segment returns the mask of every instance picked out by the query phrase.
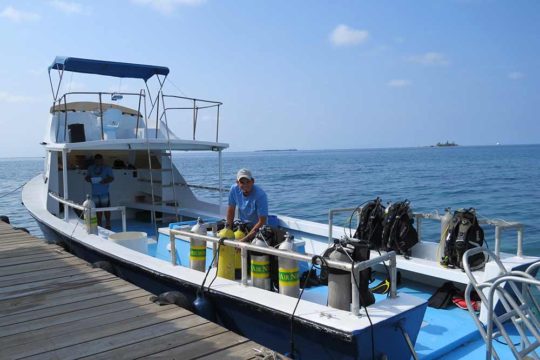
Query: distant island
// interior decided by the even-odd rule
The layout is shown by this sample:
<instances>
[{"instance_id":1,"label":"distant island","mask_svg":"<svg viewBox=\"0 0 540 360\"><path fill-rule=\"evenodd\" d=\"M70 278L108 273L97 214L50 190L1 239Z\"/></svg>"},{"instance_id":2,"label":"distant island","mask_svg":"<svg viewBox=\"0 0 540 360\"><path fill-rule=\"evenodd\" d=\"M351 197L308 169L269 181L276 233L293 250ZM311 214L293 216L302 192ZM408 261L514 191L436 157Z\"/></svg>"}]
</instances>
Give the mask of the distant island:
<instances>
[{"instance_id":1,"label":"distant island","mask_svg":"<svg viewBox=\"0 0 540 360\"><path fill-rule=\"evenodd\" d=\"M285 152L294 151L298 151L298 149L268 149L266 150L254 150L257 152Z\"/></svg>"},{"instance_id":2,"label":"distant island","mask_svg":"<svg viewBox=\"0 0 540 360\"><path fill-rule=\"evenodd\" d=\"M439 142L434 146L441 147L446 147L457 146L459 145L454 142L445 141L447 142L443 143Z\"/></svg>"}]
</instances>

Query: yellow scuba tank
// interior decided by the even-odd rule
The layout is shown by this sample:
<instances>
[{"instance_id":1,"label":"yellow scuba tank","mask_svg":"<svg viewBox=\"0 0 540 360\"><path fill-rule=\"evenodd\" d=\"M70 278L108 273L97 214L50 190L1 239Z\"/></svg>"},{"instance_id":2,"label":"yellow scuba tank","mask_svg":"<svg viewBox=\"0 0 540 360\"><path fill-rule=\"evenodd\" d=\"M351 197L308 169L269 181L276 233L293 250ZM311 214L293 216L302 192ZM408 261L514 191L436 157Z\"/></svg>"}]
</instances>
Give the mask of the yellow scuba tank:
<instances>
[{"instance_id":1,"label":"yellow scuba tank","mask_svg":"<svg viewBox=\"0 0 540 360\"><path fill-rule=\"evenodd\" d=\"M219 245L218 273L218 276L224 278L234 280L235 276L235 248L228 246L223 245ZM223 228L218 234L218 238L224 238L234 240L235 236L233 231L228 228Z\"/></svg>"},{"instance_id":2,"label":"yellow scuba tank","mask_svg":"<svg viewBox=\"0 0 540 360\"><path fill-rule=\"evenodd\" d=\"M241 276L241 251L238 247L235 250L235 278L240 280ZM236 231L234 231L234 239L238 241L243 238L247 235L242 229L243 227L241 223L237 227Z\"/></svg>"}]
</instances>

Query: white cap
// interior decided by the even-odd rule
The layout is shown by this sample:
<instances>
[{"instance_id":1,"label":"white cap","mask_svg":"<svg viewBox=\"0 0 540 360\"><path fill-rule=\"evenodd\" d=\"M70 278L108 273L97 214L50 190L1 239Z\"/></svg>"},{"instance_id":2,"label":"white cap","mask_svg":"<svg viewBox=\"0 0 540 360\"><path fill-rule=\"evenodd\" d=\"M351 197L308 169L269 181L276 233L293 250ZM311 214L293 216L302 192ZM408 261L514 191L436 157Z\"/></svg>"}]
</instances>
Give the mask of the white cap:
<instances>
[{"instance_id":1,"label":"white cap","mask_svg":"<svg viewBox=\"0 0 540 360\"><path fill-rule=\"evenodd\" d=\"M250 180L253 180L253 178L250 170L243 168L244 169L240 169L237 174L237 179L238 181L242 179L242 178L246 178Z\"/></svg>"}]
</instances>

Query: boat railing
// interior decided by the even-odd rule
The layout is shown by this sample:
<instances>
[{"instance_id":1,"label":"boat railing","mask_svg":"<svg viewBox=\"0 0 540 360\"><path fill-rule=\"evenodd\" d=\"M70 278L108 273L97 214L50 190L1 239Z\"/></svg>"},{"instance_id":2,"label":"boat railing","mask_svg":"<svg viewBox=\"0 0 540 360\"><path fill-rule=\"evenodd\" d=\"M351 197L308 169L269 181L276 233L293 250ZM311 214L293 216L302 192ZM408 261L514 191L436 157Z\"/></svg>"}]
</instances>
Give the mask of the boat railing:
<instances>
[{"instance_id":1,"label":"boat railing","mask_svg":"<svg viewBox=\"0 0 540 360\"><path fill-rule=\"evenodd\" d=\"M137 112L135 113L131 108L118 105L114 106L127 112L128 110L130 115L134 115L137 117L133 135L134 138L145 137L144 132L139 136L139 128L143 128L141 120L142 116L141 111L146 109L145 102L146 97L143 89L139 93L127 92L69 92L64 94L53 103L52 112L63 112L64 122L63 126L64 140L68 131L68 117L70 111L77 110L69 107L68 96L72 99L79 96L84 96L85 102L95 98L98 107L100 123L101 140L105 140L105 135L103 114L111 105L110 103L106 103L102 100L107 97L110 97L111 101L117 101L122 100L124 96L134 99L137 104ZM56 132L58 138L61 124L58 120ZM157 129L156 131L156 138L157 136Z\"/></svg>"},{"instance_id":2,"label":"boat railing","mask_svg":"<svg viewBox=\"0 0 540 360\"><path fill-rule=\"evenodd\" d=\"M355 207L353 208L340 208L330 209L328 215L328 224L329 222L328 231L328 245L332 244L333 242L333 227L334 217L336 214L343 213L345 212L354 214L355 211L357 214L357 218L358 224L360 221L360 216L362 207Z\"/></svg>"},{"instance_id":3,"label":"boat railing","mask_svg":"<svg viewBox=\"0 0 540 360\"><path fill-rule=\"evenodd\" d=\"M90 209L92 214L97 212L112 211L120 211L122 218L122 228L124 232L127 230L126 219L126 206L114 206L110 207L92 208ZM63 205L83 212L84 215L87 210L88 212L88 208L71 200L67 200L62 198L56 194L49 192L50 197ZM69 220L69 211L65 210L64 213L64 218L66 221Z\"/></svg>"},{"instance_id":4,"label":"boat railing","mask_svg":"<svg viewBox=\"0 0 540 360\"><path fill-rule=\"evenodd\" d=\"M540 345L540 322L537 315L540 308L533 292L540 290L540 281L536 279L534 275L540 266L540 262L534 263L528 267L526 271L507 270L499 257L489 250L484 248L474 248L465 252L463 256L464 270L470 280L466 288L465 297L467 308L477 327L486 345L486 359L500 359L492 343L494 339L499 342L508 345L516 359L538 358L535 351ZM487 257L491 258L498 269L498 274L492 278L481 281L470 268L469 258L480 253ZM482 307L480 314L474 309L471 299L471 294L474 290L481 301ZM510 323L517 331L518 340L508 331ZM504 342L497 340L504 337Z\"/></svg>"},{"instance_id":5,"label":"boat railing","mask_svg":"<svg viewBox=\"0 0 540 360\"><path fill-rule=\"evenodd\" d=\"M171 264L177 265L175 241L177 235L213 243L214 252L222 241L224 245L240 249L241 253L241 284L248 287L248 251L254 251L277 257L299 261L315 262L321 266L321 261L318 257L308 254L282 250L271 247L263 247L243 242L228 239L222 240L216 237L192 233L191 231L176 229L169 229L171 253ZM352 292L351 313L357 317L360 312L359 300L360 296L358 286L355 279L360 279L360 272L377 264L389 261L390 293L390 298L397 298L397 280L396 255L394 251L390 252L368 260L356 263L333 260L325 258L324 265L330 268L351 272L351 284Z\"/></svg>"},{"instance_id":6,"label":"boat railing","mask_svg":"<svg viewBox=\"0 0 540 360\"><path fill-rule=\"evenodd\" d=\"M219 142L219 132L220 112L221 102L195 98L180 96L163 94L162 98L163 108L162 116L164 117L168 124L167 116L173 112L181 111L185 113L188 112L191 119L192 131L192 139L196 140L198 122L200 121L200 111L211 109L215 110L215 142Z\"/></svg>"},{"instance_id":7,"label":"boat railing","mask_svg":"<svg viewBox=\"0 0 540 360\"><path fill-rule=\"evenodd\" d=\"M516 254L519 258L523 256L523 224L516 222L512 222L496 219L478 218L479 224L494 226L495 240L495 254L500 257L501 239L502 231L515 229L517 234L517 247ZM422 227L423 219L442 221L444 215L440 215L437 210L433 213L412 213L416 223L416 228L418 235L418 240L422 242ZM334 215L345 212L356 212L358 216L358 223L360 220L361 206L357 207L351 208L342 208L330 209L328 217L329 218L328 241L330 245L333 241L333 229Z\"/></svg>"},{"instance_id":8,"label":"boat railing","mask_svg":"<svg viewBox=\"0 0 540 360\"><path fill-rule=\"evenodd\" d=\"M496 219L478 218L478 224L493 226L494 227L495 241L495 254L500 257L501 239L502 231L515 229L517 235L516 239L517 245L516 256L521 257L523 256L523 224L516 222L512 222ZM431 213L414 213L414 217L415 217L419 241L421 241L422 227L422 220L427 219L431 220L442 221L443 216L437 212Z\"/></svg>"}]
</instances>

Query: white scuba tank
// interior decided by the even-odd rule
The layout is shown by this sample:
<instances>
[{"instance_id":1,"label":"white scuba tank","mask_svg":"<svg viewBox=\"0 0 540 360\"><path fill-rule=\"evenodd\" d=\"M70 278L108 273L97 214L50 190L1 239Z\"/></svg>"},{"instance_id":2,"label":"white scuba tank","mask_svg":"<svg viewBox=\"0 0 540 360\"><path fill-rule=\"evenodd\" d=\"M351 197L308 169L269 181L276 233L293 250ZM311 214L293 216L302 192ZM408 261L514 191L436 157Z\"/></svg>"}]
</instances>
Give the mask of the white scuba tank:
<instances>
[{"instance_id":1,"label":"white scuba tank","mask_svg":"<svg viewBox=\"0 0 540 360\"><path fill-rule=\"evenodd\" d=\"M270 265L270 259L268 255L260 253L255 252L251 252L251 268L252 286L260 288L267 290L271 290ZM264 247L268 247L268 245L262 237L260 231L252 242L252 246L253 245Z\"/></svg>"},{"instance_id":2,"label":"white scuba tank","mask_svg":"<svg viewBox=\"0 0 540 360\"><path fill-rule=\"evenodd\" d=\"M437 261L441 261L444 255L444 250L448 234L451 230L450 228L452 224L452 220L453 216L451 213L450 208L446 208L444 216L441 219L441 226L440 239L439 244L437 248L437 254L436 252Z\"/></svg>"},{"instance_id":3,"label":"white scuba tank","mask_svg":"<svg viewBox=\"0 0 540 360\"><path fill-rule=\"evenodd\" d=\"M190 255L189 260L190 264L190 268L196 270L204 272L206 267L206 241L190 238ZM203 235L207 235L207 231L206 226L201 218L199 217L196 224L191 228L191 232L197 234Z\"/></svg>"},{"instance_id":4,"label":"white scuba tank","mask_svg":"<svg viewBox=\"0 0 540 360\"><path fill-rule=\"evenodd\" d=\"M329 268L328 271L328 306L338 309L349 311L351 310L352 294L351 273L347 271ZM345 262L351 262L351 259L345 253L346 250L342 247L338 246L329 254L328 259Z\"/></svg>"},{"instance_id":5,"label":"white scuba tank","mask_svg":"<svg viewBox=\"0 0 540 360\"><path fill-rule=\"evenodd\" d=\"M298 264L296 260L283 258L278 258L279 278L279 293L282 294L293 297L298 297L299 293L299 287ZM288 233L285 233L285 240L279 245L279 250L290 251L294 251L294 237Z\"/></svg>"},{"instance_id":6,"label":"white scuba tank","mask_svg":"<svg viewBox=\"0 0 540 360\"><path fill-rule=\"evenodd\" d=\"M84 218L85 228L88 234L98 234L97 217L95 210L95 204L87 193L86 199L83 203L83 207L85 208L84 213Z\"/></svg>"}]
</instances>

